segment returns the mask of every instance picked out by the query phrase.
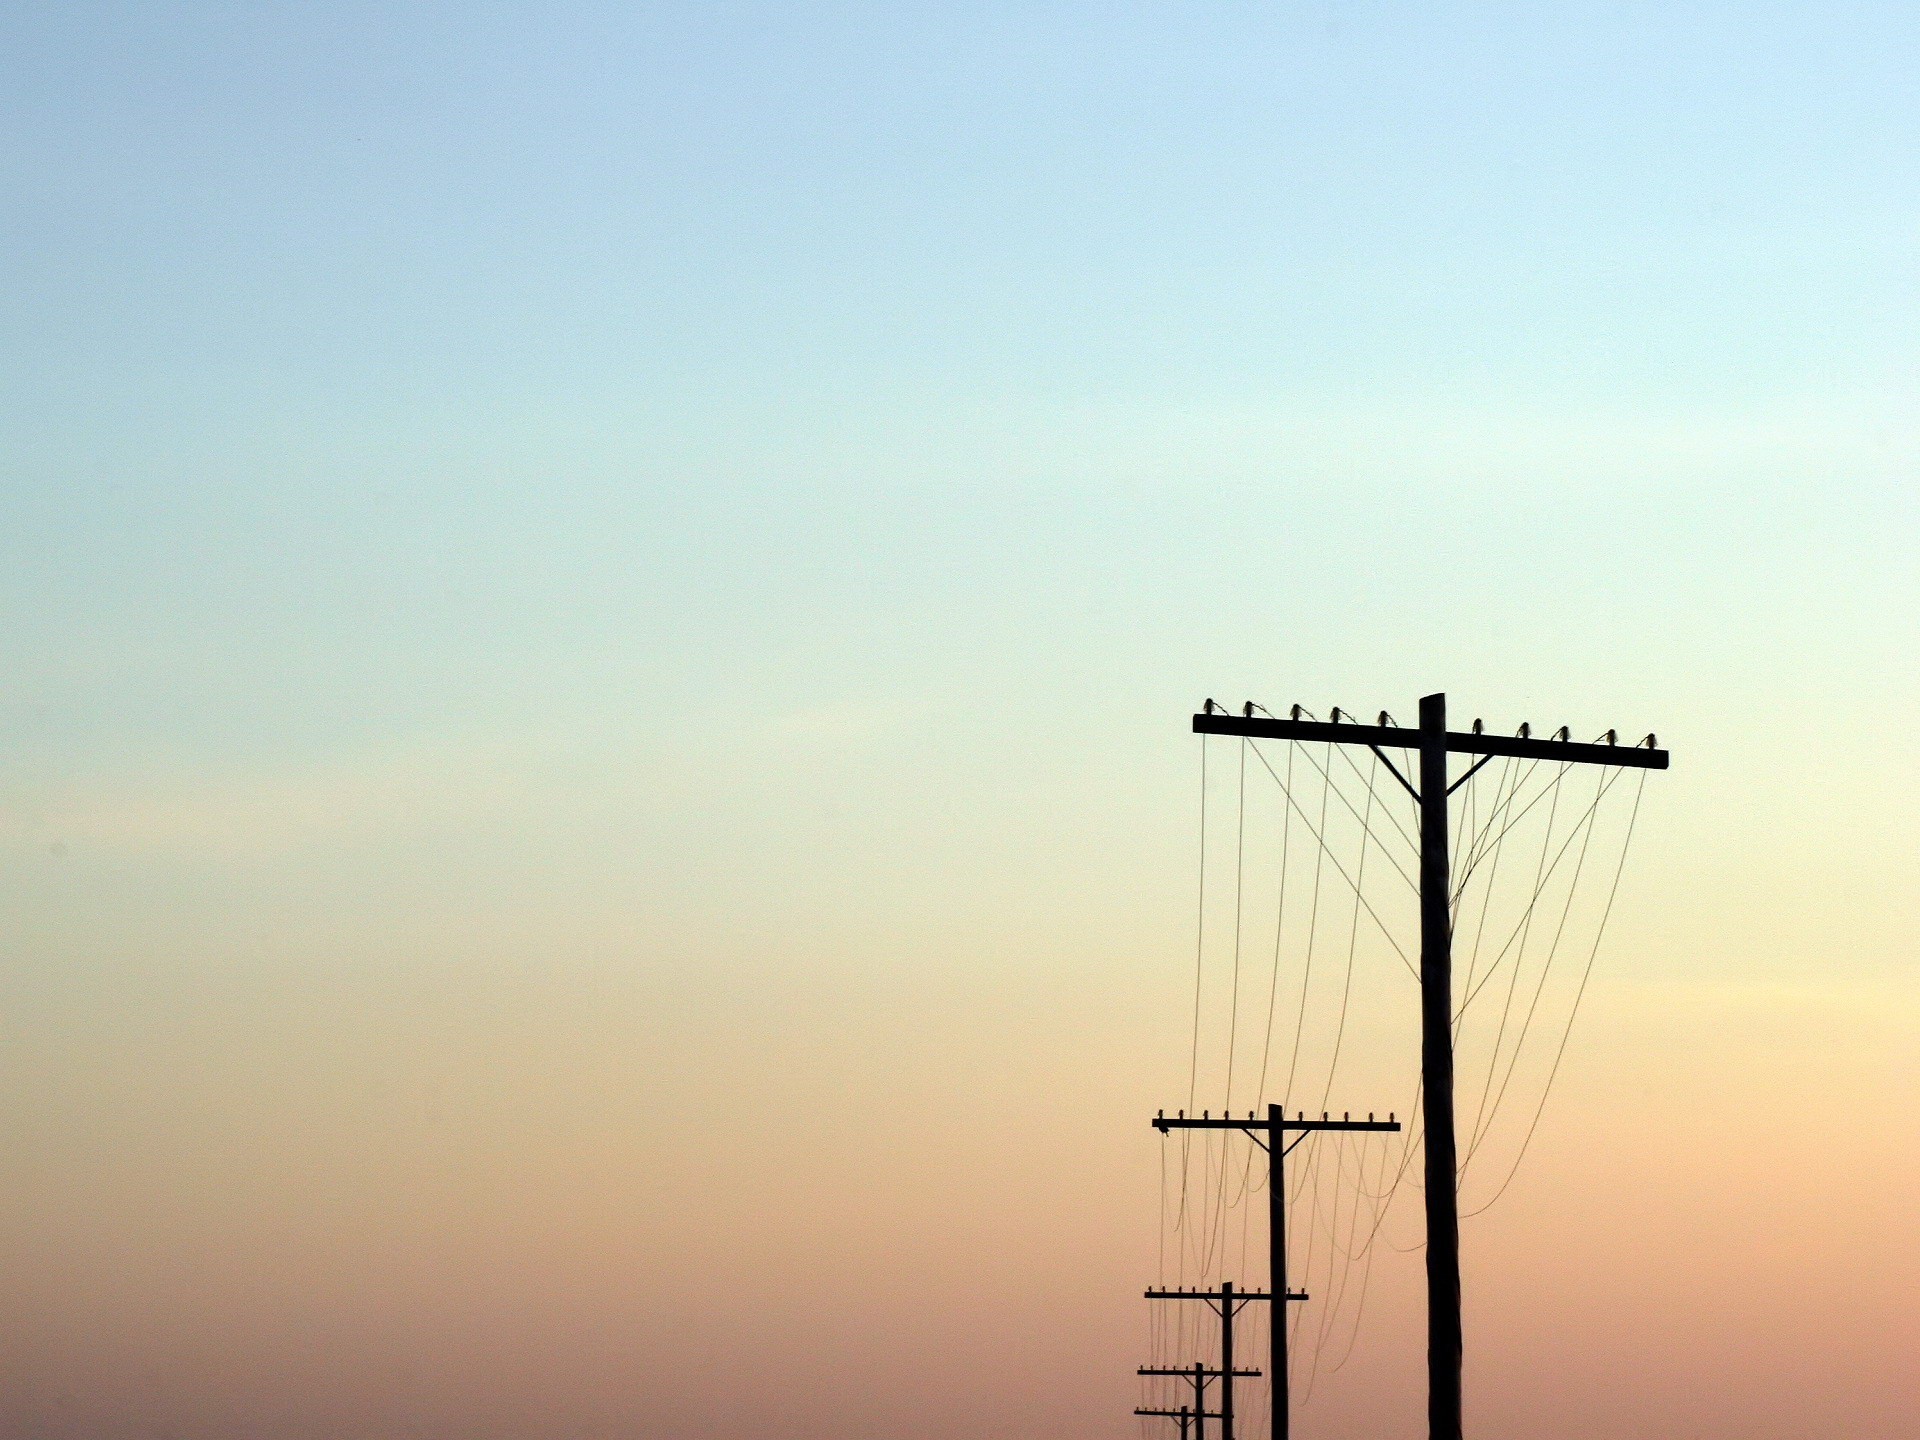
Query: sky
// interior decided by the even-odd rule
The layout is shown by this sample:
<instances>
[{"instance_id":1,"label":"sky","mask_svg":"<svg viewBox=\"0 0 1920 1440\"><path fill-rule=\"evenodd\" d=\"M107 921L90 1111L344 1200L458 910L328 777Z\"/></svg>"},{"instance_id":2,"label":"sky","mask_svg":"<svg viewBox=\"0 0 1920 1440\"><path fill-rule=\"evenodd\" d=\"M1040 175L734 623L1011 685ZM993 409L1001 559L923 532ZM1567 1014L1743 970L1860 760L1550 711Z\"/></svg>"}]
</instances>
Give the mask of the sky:
<instances>
[{"instance_id":1,"label":"sky","mask_svg":"<svg viewBox=\"0 0 1920 1440\"><path fill-rule=\"evenodd\" d=\"M1675 762L1654 784L1555 1104L1511 1196L1466 1229L1468 1428L1480 1440L1913 1434L1920 1012L1913 959L1915 667L1920 12L1902 4L716 4L61 4L0 15L3 485L0 489L0 1056L5 1440L669 1437L674 1440L1131 1435L1161 1152L1145 1118L1182 1098L1195 942L1197 710L1205 698L1401 714L1435 689L1494 729L1655 732ZM1301 1434L1420 1435L1418 1293L1389 1276L1361 1351Z\"/></svg>"}]
</instances>

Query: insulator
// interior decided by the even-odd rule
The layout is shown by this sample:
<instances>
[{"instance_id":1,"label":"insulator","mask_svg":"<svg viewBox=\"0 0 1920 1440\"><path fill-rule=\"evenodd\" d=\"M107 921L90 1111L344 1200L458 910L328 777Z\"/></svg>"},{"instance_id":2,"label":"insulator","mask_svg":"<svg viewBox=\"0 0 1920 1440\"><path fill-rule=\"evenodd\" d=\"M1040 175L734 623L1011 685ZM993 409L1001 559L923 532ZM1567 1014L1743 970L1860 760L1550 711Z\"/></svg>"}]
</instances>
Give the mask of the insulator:
<instances>
[{"instance_id":1,"label":"insulator","mask_svg":"<svg viewBox=\"0 0 1920 1440\"><path fill-rule=\"evenodd\" d=\"M1481 718L1476 717L1472 723L1471 730L1475 735L1483 733L1483 722Z\"/></svg>"},{"instance_id":2,"label":"insulator","mask_svg":"<svg viewBox=\"0 0 1920 1440\"><path fill-rule=\"evenodd\" d=\"M1605 740L1608 745L1617 745L1617 730L1610 728L1605 734Z\"/></svg>"},{"instance_id":3,"label":"insulator","mask_svg":"<svg viewBox=\"0 0 1920 1440\"><path fill-rule=\"evenodd\" d=\"M1519 728L1518 734L1520 738L1531 738L1531 733L1530 724L1523 721Z\"/></svg>"}]
</instances>

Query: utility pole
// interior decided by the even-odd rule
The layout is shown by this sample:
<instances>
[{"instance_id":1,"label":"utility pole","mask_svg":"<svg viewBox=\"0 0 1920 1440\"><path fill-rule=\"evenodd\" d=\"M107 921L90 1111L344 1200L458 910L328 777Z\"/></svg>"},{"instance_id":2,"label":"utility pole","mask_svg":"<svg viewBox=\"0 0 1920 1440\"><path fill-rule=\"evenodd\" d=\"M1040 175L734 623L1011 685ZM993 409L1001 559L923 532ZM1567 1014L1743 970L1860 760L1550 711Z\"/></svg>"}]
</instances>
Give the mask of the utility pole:
<instances>
[{"instance_id":1,"label":"utility pole","mask_svg":"<svg viewBox=\"0 0 1920 1440\"><path fill-rule=\"evenodd\" d=\"M1331 1131L1397 1132L1402 1128L1393 1115L1381 1122L1370 1113L1365 1120L1352 1120L1350 1113L1336 1120L1325 1114L1315 1121L1300 1113L1288 1120L1279 1104L1269 1104L1264 1120L1250 1110L1244 1119L1232 1116L1187 1118L1184 1111L1169 1119L1162 1111L1151 1123L1164 1135L1176 1129L1238 1129L1269 1154L1270 1293L1288 1293L1286 1271L1285 1158L1310 1132ZM1276 1317L1270 1329L1269 1371L1272 1385L1271 1440L1288 1440L1290 1417L1287 1328L1282 1317ZM1283 1138L1288 1131L1297 1132L1291 1143Z\"/></svg>"},{"instance_id":2,"label":"utility pole","mask_svg":"<svg viewBox=\"0 0 1920 1440\"><path fill-rule=\"evenodd\" d=\"M1140 1367L1136 1374L1145 1377L1176 1377L1190 1380L1194 1387L1194 1403L1190 1411L1195 1423L1193 1440L1204 1440L1205 1398L1205 1386L1210 1379L1222 1376L1225 1371L1206 1368L1202 1362L1196 1362L1193 1366L1172 1368ZM1257 1369L1239 1369L1231 1372L1234 1377L1257 1378L1262 1372ZM1165 1412L1148 1412L1136 1410L1136 1414Z\"/></svg>"},{"instance_id":3,"label":"utility pole","mask_svg":"<svg viewBox=\"0 0 1920 1440\"><path fill-rule=\"evenodd\" d=\"M1649 734L1642 746L1620 746L1611 730L1603 744L1572 743L1564 726L1553 739L1534 739L1525 725L1517 736L1488 735L1476 720L1472 732L1448 731L1444 693L1421 698L1417 730L1388 723L1385 713L1373 727L1341 719L1337 708L1327 722L1304 720L1297 705L1288 719L1254 716L1251 702L1240 717L1216 712L1212 700L1193 719L1193 732L1362 746L1371 750L1417 801L1420 819L1422 1079L1425 1110L1425 1192L1427 1235L1429 1409L1429 1440L1462 1440L1462 1334L1452 1030L1451 881L1447 797L1494 756L1666 770L1670 759ZM1386 752L1390 749L1418 751L1418 785L1408 780ZM1477 757L1461 777L1449 783L1448 755Z\"/></svg>"},{"instance_id":4,"label":"utility pole","mask_svg":"<svg viewBox=\"0 0 1920 1440\"><path fill-rule=\"evenodd\" d=\"M1217 1373L1221 1380L1221 1440L1233 1440L1234 1396L1233 1378L1249 1372L1235 1370L1233 1360L1234 1320L1239 1310L1247 1303L1272 1299L1270 1292L1236 1290L1231 1281L1223 1281L1219 1289L1211 1291L1195 1289L1148 1289L1144 1297L1150 1300L1205 1301L1222 1319L1222 1353L1220 1369ZM1288 1301L1303 1301L1309 1298L1304 1292L1281 1292ZM1275 1317L1275 1326L1282 1326L1284 1317Z\"/></svg>"}]
</instances>

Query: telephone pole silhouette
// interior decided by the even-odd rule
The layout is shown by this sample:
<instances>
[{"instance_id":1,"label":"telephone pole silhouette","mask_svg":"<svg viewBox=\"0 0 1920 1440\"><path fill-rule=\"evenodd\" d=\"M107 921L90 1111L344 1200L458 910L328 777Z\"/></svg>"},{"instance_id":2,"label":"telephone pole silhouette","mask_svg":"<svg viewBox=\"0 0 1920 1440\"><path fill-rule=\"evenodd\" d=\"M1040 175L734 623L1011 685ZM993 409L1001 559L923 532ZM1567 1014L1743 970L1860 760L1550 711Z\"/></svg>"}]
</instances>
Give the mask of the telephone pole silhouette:
<instances>
[{"instance_id":1,"label":"telephone pole silhouette","mask_svg":"<svg viewBox=\"0 0 1920 1440\"><path fill-rule=\"evenodd\" d=\"M1288 719L1254 716L1251 702L1240 717L1217 712L1212 700L1193 719L1194 733L1366 746L1414 798L1419 809L1422 1027L1422 1081L1425 1109L1425 1194L1427 1233L1429 1440L1461 1440L1462 1333L1452 1027L1451 878L1447 797L1494 756L1550 761L1564 765L1591 764L1666 770L1670 759L1650 734L1642 746L1620 746L1611 730L1604 744L1572 743L1564 726L1553 739L1534 739L1525 725L1518 736L1484 735L1477 720L1471 733L1447 730L1445 694L1430 694L1419 701L1419 727L1411 730L1389 723L1385 713L1373 727L1339 719L1337 708L1328 722L1302 720L1297 705ZM1418 752L1418 786L1406 777L1386 752L1390 749ZM1448 756L1456 753L1477 758L1450 784Z\"/></svg>"},{"instance_id":2,"label":"telephone pole silhouette","mask_svg":"<svg viewBox=\"0 0 1920 1440\"><path fill-rule=\"evenodd\" d=\"M1250 1373L1234 1369L1234 1318L1246 1303L1271 1300L1272 1294L1263 1291L1236 1290L1231 1281L1223 1281L1219 1289L1210 1291L1195 1289L1148 1289L1144 1297L1150 1300L1204 1301L1208 1304L1222 1320L1222 1353L1219 1371L1215 1372L1221 1380L1221 1440L1233 1440L1234 1398L1234 1377ZM1287 1301L1303 1301L1309 1298L1304 1292L1282 1292ZM1275 1320L1276 1327L1284 1328L1283 1317ZM1204 1408L1197 1401L1195 1409Z\"/></svg>"},{"instance_id":3,"label":"telephone pole silhouette","mask_svg":"<svg viewBox=\"0 0 1920 1440\"><path fill-rule=\"evenodd\" d=\"M1183 1112L1171 1119L1162 1113L1151 1123L1164 1135L1175 1129L1239 1129L1269 1154L1270 1293L1288 1293L1286 1272L1287 1252L1285 1156L1310 1133L1322 1131L1393 1132L1402 1128L1392 1115L1380 1122L1370 1114L1365 1121L1352 1120L1350 1114L1336 1120L1325 1114L1318 1120L1309 1120L1302 1114L1288 1120L1279 1104L1269 1104L1264 1120L1250 1110L1244 1119L1230 1116L1187 1118ZM1278 1315L1270 1327L1271 1433L1274 1440L1287 1440L1290 1428L1290 1404L1287 1324ZM1283 1140L1288 1131L1297 1132L1293 1142ZM1289 1293L1289 1299L1306 1297ZM1222 1365L1231 1365L1230 1354Z\"/></svg>"},{"instance_id":4,"label":"telephone pole silhouette","mask_svg":"<svg viewBox=\"0 0 1920 1440\"><path fill-rule=\"evenodd\" d=\"M1212 1417L1213 1412L1205 1412L1205 1387L1208 1380L1222 1376L1225 1371L1206 1368L1202 1362L1187 1367L1167 1368L1140 1367L1136 1374L1145 1377L1176 1377L1190 1380L1194 1387L1194 1402L1191 1408L1182 1406L1179 1412L1135 1409L1135 1414L1175 1415L1181 1419L1183 1440L1187 1434L1187 1419L1193 1420L1193 1440L1204 1440L1204 1419ZM1254 1378L1263 1373L1257 1369L1232 1370L1233 1377Z\"/></svg>"}]
</instances>

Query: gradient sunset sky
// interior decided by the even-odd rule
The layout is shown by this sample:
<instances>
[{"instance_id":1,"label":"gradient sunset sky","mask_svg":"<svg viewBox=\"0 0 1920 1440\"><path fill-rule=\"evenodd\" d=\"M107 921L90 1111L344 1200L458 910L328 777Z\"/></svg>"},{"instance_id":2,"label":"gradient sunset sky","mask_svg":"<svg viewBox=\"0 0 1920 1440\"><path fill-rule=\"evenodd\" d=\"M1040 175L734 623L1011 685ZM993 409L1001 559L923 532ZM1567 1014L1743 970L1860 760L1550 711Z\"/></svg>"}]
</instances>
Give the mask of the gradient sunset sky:
<instances>
[{"instance_id":1,"label":"gradient sunset sky","mask_svg":"<svg viewBox=\"0 0 1920 1440\"><path fill-rule=\"evenodd\" d=\"M1 20L5 485L0 488L0 1169L0 1440L951 1440L1130 1437L1156 1227L1154 1110L1182 1100L1193 955L1197 706L1206 698L1401 714L1432 689L1490 725L1657 734L1667 748L1556 1099L1513 1194L1466 1230L1468 1432L1478 1440L1906 1440L1920 1430L1920 974L1920 792L1909 735L1920 706L1920 9L1910 4L688 4L15 4ZM1302 1440L1413 1440L1421 1431L1420 1311L1411 1273L1391 1275L1353 1370L1299 1420Z\"/></svg>"}]
</instances>

